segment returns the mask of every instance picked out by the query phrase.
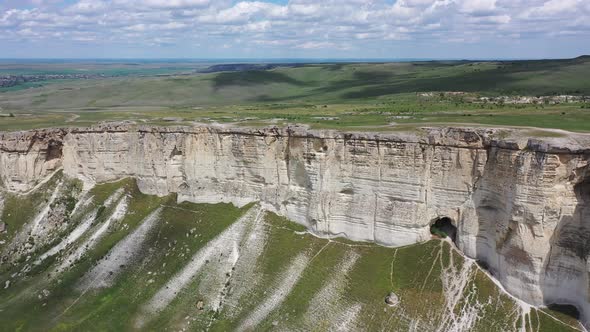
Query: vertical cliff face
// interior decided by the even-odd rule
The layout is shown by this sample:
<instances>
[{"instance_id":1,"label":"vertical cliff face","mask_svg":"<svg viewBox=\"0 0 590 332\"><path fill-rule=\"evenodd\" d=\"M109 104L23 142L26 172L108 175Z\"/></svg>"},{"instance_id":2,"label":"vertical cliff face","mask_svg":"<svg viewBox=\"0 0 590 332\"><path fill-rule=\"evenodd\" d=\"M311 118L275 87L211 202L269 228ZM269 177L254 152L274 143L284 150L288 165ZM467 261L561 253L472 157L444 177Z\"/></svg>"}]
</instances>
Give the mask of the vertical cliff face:
<instances>
[{"instance_id":1,"label":"vertical cliff face","mask_svg":"<svg viewBox=\"0 0 590 332\"><path fill-rule=\"evenodd\" d=\"M535 146L534 142L529 142L528 149L514 150L492 147L482 177L459 222L460 229L459 246L467 255L481 260L512 294L533 304L574 304L582 309L583 317L589 317L588 265L590 216L588 209L587 189L589 155L585 150L565 151L547 146Z\"/></svg>"},{"instance_id":2,"label":"vertical cliff face","mask_svg":"<svg viewBox=\"0 0 590 332\"><path fill-rule=\"evenodd\" d=\"M66 175L101 182L132 176L138 179L140 188L147 193L162 195L177 191L182 199L197 202L232 202L239 205L259 200L268 208L307 226L317 234L341 235L354 240L373 241L384 244L398 246L429 239L429 223L442 214L458 221L461 207L470 198L476 182L483 172L487 154L481 138L476 133L459 131L433 133L429 136L379 136L360 134L341 134L333 132L309 132L299 129L271 130L262 132L198 128L190 131L164 130L131 132L114 130L98 132L72 132L65 137L63 162ZM448 142L445 146L436 140Z\"/></svg>"},{"instance_id":3,"label":"vertical cliff face","mask_svg":"<svg viewBox=\"0 0 590 332\"><path fill-rule=\"evenodd\" d=\"M448 216L458 228L457 245L469 256L481 260L512 294L532 304L566 303L577 305L586 317L590 317L588 256L590 252L590 150L582 137L542 141L497 139L494 130L432 129L416 134L349 134L327 131L309 131L297 127L257 130L206 127L184 128L146 128L107 127L4 134L0 143L0 177L7 190L25 191L61 165L67 175L92 183L135 177L142 192L160 195L176 192L181 200L197 202L231 202L240 205L259 200L264 207L305 225L317 235L335 235L392 246L406 245L430 239L429 225L439 218Z\"/></svg>"},{"instance_id":4,"label":"vertical cliff face","mask_svg":"<svg viewBox=\"0 0 590 332\"><path fill-rule=\"evenodd\" d=\"M0 133L0 186L4 185L5 188L12 191L25 191L30 189L42 179L60 167L62 162L62 156L63 138L66 131L58 130L39 130L39 131L8 133Z\"/></svg>"}]
</instances>

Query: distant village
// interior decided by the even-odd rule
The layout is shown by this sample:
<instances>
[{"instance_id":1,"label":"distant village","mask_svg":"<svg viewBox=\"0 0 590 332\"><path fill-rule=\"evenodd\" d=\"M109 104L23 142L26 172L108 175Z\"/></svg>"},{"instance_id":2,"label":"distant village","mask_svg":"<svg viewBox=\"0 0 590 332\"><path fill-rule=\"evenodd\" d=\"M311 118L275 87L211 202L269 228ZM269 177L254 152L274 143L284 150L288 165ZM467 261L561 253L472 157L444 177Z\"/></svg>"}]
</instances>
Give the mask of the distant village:
<instances>
[{"instance_id":1,"label":"distant village","mask_svg":"<svg viewBox=\"0 0 590 332\"><path fill-rule=\"evenodd\" d=\"M103 74L39 74L37 75L0 75L0 88L10 87L15 86L26 83L33 82L38 82L51 80L70 79L89 79L102 78L107 76Z\"/></svg>"},{"instance_id":2,"label":"distant village","mask_svg":"<svg viewBox=\"0 0 590 332\"><path fill-rule=\"evenodd\" d=\"M570 95L535 96L508 96L486 97L481 97L472 93L464 92L424 92L417 94L421 97L430 98L456 98L460 97L463 101L473 103L508 104L547 104L551 105L569 103L581 103L590 102L590 96Z\"/></svg>"},{"instance_id":3,"label":"distant village","mask_svg":"<svg viewBox=\"0 0 590 332\"><path fill-rule=\"evenodd\" d=\"M480 97L478 100L483 103L508 104L556 104L569 103L590 102L590 96L561 95L557 95L555 96L542 96L538 97L524 96L511 96L489 97Z\"/></svg>"}]
</instances>

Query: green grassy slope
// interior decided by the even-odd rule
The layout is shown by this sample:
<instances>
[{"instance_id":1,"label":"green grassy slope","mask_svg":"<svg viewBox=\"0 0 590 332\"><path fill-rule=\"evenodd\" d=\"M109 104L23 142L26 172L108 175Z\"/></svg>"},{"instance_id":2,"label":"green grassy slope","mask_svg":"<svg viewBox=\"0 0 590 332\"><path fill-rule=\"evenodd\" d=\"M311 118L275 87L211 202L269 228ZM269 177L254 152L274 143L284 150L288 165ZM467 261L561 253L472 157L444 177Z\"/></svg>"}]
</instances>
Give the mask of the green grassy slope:
<instances>
[{"instance_id":1,"label":"green grassy slope","mask_svg":"<svg viewBox=\"0 0 590 332\"><path fill-rule=\"evenodd\" d=\"M59 85L46 88L2 94L3 107L63 108L130 106L197 106L255 103L303 101L333 103L359 101L406 93L437 91L453 91L476 92L486 95L517 95L590 94L590 84L586 78L590 73L590 59L584 58L569 60L498 62L433 62L409 63L314 65L292 68L279 68L267 71L226 72L194 76L132 79L121 79L75 82L75 90Z\"/></svg>"},{"instance_id":2,"label":"green grassy slope","mask_svg":"<svg viewBox=\"0 0 590 332\"><path fill-rule=\"evenodd\" d=\"M11 260L8 256L21 254L10 250L16 238L9 233L0 235L0 254L12 264L3 264L0 274L2 286L9 279L8 287L0 289L0 331L79 331L178 330L201 331L256 330L321 331L342 329L359 331L442 330L475 331L517 331L524 325L527 331L573 331L577 325L575 319L545 309L526 312L512 299L501 292L473 262L465 259L446 242L438 240L401 248L384 248L372 244L322 239L310 235L301 227L251 204L240 209L228 204L208 204L178 203L173 195L161 198L141 194L132 180L95 186L90 192L77 195L76 208L62 221L67 227L48 227L49 219L39 221L63 239L77 231L90 214L92 223L78 238L39 264L32 263L59 241L43 246L27 248L28 260ZM31 206L43 206L46 201L35 197L46 197L58 183L69 181L58 175L45 186L28 196ZM19 229L25 229L35 219L35 213L21 216L22 224L6 217L18 210L17 202L6 205L2 220ZM393 307L385 304L385 297L392 292L398 297L399 303ZM50 235L31 235L39 242Z\"/></svg>"}]
</instances>

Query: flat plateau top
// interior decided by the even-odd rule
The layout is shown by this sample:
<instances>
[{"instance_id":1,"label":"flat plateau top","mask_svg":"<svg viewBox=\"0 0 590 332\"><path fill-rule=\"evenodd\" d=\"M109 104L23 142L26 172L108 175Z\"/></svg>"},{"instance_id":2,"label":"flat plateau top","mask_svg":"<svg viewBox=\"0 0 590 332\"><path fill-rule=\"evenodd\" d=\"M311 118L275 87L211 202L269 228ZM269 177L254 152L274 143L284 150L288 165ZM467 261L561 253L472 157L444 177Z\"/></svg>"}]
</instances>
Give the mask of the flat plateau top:
<instances>
[{"instance_id":1,"label":"flat plateau top","mask_svg":"<svg viewBox=\"0 0 590 332\"><path fill-rule=\"evenodd\" d=\"M385 131L353 131L341 130L313 129L305 125L271 126L257 128L227 125L196 124L191 126L168 126L140 125L124 123L107 123L86 127L70 127L39 129L20 131L0 132L0 149L9 150L23 150L29 147L31 140L49 141L54 140L60 141L67 135L101 134L110 133L134 133L166 135L228 135L280 137L347 140L401 143L414 143L428 145L481 149L479 148L496 147L514 150L526 150L553 153L584 154L590 153L590 134L568 132L561 130L543 130L531 128L495 128L473 127L421 127L406 131L402 130L389 132Z\"/></svg>"}]
</instances>

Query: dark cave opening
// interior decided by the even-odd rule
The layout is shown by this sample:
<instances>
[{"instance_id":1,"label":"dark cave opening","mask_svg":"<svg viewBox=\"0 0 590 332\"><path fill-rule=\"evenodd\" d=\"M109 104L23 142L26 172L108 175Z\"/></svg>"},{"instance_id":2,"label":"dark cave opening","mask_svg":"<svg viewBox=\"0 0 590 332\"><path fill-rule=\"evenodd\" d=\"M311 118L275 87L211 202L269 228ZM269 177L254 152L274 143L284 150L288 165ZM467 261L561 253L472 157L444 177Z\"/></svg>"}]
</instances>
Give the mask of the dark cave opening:
<instances>
[{"instance_id":1,"label":"dark cave opening","mask_svg":"<svg viewBox=\"0 0 590 332\"><path fill-rule=\"evenodd\" d=\"M477 259L476 262L477 265L482 269L486 271L492 275L493 277L494 275L494 274L492 270L491 270L487 261L481 259Z\"/></svg>"},{"instance_id":2,"label":"dark cave opening","mask_svg":"<svg viewBox=\"0 0 590 332\"><path fill-rule=\"evenodd\" d=\"M63 143L59 141L51 140L48 144L46 157L46 161L50 161L56 159L61 158L62 156Z\"/></svg>"},{"instance_id":3,"label":"dark cave opening","mask_svg":"<svg viewBox=\"0 0 590 332\"><path fill-rule=\"evenodd\" d=\"M582 202L589 203L590 201L590 176L588 176L574 186L574 191L578 199L582 201Z\"/></svg>"},{"instance_id":4,"label":"dark cave opening","mask_svg":"<svg viewBox=\"0 0 590 332\"><path fill-rule=\"evenodd\" d=\"M559 304L553 303L555 304L550 304L546 307L552 311L554 311L566 315L575 319L578 320L580 319L580 313L577 307L573 305L565 304Z\"/></svg>"},{"instance_id":5,"label":"dark cave opening","mask_svg":"<svg viewBox=\"0 0 590 332\"><path fill-rule=\"evenodd\" d=\"M454 242L456 242L457 229L453 224L451 219L447 217L441 217L437 219L431 224L430 229L431 234L444 238L448 237Z\"/></svg>"}]
</instances>

